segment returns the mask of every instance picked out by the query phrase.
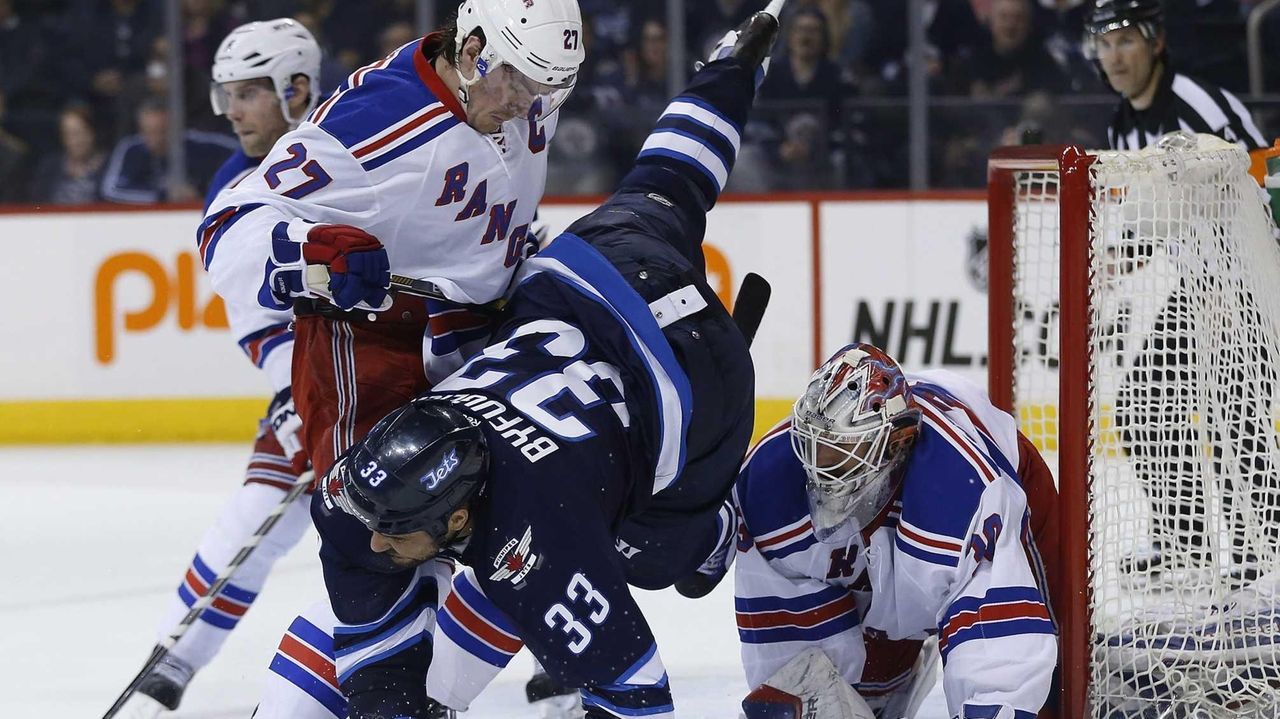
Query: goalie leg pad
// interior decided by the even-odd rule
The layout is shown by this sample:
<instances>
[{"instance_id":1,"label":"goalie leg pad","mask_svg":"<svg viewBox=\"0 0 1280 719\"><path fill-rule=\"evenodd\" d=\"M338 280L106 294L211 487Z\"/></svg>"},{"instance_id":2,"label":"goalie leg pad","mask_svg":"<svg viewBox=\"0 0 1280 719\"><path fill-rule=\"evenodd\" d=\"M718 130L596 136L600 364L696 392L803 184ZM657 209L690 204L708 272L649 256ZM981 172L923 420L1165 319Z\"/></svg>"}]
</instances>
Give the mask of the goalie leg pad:
<instances>
[{"instance_id":1,"label":"goalie leg pad","mask_svg":"<svg viewBox=\"0 0 1280 719\"><path fill-rule=\"evenodd\" d=\"M795 657L772 677L749 694L742 703L742 709L747 719L875 719L875 715L867 704L839 673L827 655L819 649L809 649Z\"/></svg>"}]
</instances>

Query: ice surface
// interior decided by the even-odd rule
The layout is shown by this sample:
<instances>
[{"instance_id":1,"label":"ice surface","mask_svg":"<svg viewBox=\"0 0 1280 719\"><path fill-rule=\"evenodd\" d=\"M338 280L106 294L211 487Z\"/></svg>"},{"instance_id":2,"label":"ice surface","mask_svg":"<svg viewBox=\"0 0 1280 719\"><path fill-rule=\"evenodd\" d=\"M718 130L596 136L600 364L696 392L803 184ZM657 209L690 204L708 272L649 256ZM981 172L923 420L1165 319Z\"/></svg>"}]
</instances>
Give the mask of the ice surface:
<instances>
[{"instance_id":1,"label":"ice surface","mask_svg":"<svg viewBox=\"0 0 1280 719\"><path fill-rule=\"evenodd\" d=\"M192 445L188 446L0 448L0 504L3 514L0 550L0 716L54 719L100 717L139 668L155 642L154 625L191 557L198 540L242 476L248 445ZM734 719L746 687L739 663L731 580L706 598L692 602L673 592L637 592L670 674L678 715L684 719ZM213 663L196 676L176 717L209 719L250 716L265 672L283 630L294 616L323 593L313 532L277 565L262 594ZM528 653L522 653L464 716L468 719L507 719L537 716L524 701L523 686L530 673ZM937 688L920 716L935 719L947 716Z\"/></svg>"}]
</instances>

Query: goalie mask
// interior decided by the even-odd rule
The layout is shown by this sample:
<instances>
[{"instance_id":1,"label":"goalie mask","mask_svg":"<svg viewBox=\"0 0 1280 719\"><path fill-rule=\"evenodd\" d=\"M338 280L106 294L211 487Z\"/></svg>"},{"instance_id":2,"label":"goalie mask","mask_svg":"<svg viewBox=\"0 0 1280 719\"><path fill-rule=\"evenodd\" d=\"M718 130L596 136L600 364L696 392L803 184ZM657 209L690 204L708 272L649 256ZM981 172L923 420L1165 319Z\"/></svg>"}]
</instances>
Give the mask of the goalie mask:
<instances>
[{"instance_id":1,"label":"goalie mask","mask_svg":"<svg viewBox=\"0 0 1280 719\"><path fill-rule=\"evenodd\" d=\"M794 405L790 434L793 450L808 474L806 488L815 532L820 540L827 540L849 524L855 530L868 526L896 492L898 484L895 472L902 464L914 443L921 416L901 369L893 359L872 345L856 344L843 348L816 371L803 395Z\"/></svg>"},{"instance_id":2,"label":"goalie mask","mask_svg":"<svg viewBox=\"0 0 1280 719\"><path fill-rule=\"evenodd\" d=\"M460 54L467 38L479 30L483 35L486 44L478 56L475 70L470 78L457 69L461 85L460 91L464 105L468 102L470 89L481 81L495 83L495 91L510 93L507 97L526 98L529 105L539 98L543 99L544 115L548 115L566 100L576 83L579 69L585 57L582 41L583 24L577 0L466 0L458 10L456 44L459 56L452 59L455 68L461 68Z\"/></svg>"},{"instance_id":3,"label":"goalie mask","mask_svg":"<svg viewBox=\"0 0 1280 719\"><path fill-rule=\"evenodd\" d=\"M231 103L223 84L252 79L270 79L280 103L282 115L291 127L296 127L316 106L320 90L319 82L321 59L321 50L310 32L298 22L289 18L247 23L236 28L224 39L217 49L213 66L210 99L215 115L225 115ZM293 78L301 73L310 81L310 97L305 111L298 117L291 116L288 105L294 91L292 86Z\"/></svg>"},{"instance_id":4,"label":"goalie mask","mask_svg":"<svg viewBox=\"0 0 1280 719\"><path fill-rule=\"evenodd\" d=\"M405 535L424 530L443 548L446 544L449 516L465 505L480 489L488 473L488 452L480 421L446 404L427 400L415 401L381 419L365 438L337 460L320 486L326 508L339 509L356 518L371 531L386 535Z\"/></svg>"}]
</instances>

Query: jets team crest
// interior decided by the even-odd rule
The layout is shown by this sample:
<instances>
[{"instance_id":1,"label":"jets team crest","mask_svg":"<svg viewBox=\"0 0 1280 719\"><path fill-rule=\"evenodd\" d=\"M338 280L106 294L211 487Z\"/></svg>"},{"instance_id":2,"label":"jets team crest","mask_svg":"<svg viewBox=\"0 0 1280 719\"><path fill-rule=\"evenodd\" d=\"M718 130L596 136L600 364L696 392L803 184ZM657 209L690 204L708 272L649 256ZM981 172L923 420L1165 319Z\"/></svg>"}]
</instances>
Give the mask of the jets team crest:
<instances>
[{"instance_id":1,"label":"jets team crest","mask_svg":"<svg viewBox=\"0 0 1280 719\"><path fill-rule=\"evenodd\" d=\"M492 563L496 570L490 575L490 581L510 581L518 588L522 585L525 577L539 565L541 557L531 552L531 525L525 531L520 540L513 539L507 542Z\"/></svg>"}]
</instances>

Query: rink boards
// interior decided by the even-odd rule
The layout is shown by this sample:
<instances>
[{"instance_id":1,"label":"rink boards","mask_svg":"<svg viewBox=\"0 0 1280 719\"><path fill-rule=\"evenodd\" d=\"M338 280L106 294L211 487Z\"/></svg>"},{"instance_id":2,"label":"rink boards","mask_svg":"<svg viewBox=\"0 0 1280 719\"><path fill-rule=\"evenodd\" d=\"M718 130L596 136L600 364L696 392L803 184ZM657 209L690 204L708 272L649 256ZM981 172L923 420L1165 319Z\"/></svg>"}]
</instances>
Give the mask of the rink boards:
<instances>
[{"instance_id":1,"label":"rink boards","mask_svg":"<svg viewBox=\"0 0 1280 719\"><path fill-rule=\"evenodd\" d=\"M8 310L0 319L6 341L0 356L0 443L223 441L251 438L271 392L266 381L240 351L227 327L225 310L200 266L194 239L199 210L142 211L103 207L71 212L28 210L0 215L8 272L0 288ZM758 431L783 417L812 370L825 356L850 340L870 341L885 347L910 369L948 367L985 386L986 310L986 203L977 193L908 195L855 194L746 196L724 199L709 217L706 247L710 282L728 305L742 276L754 270L773 283L773 298L752 350L757 371ZM552 201L545 204L542 213L556 231L591 208L590 204Z\"/></svg>"}]
</instances>

